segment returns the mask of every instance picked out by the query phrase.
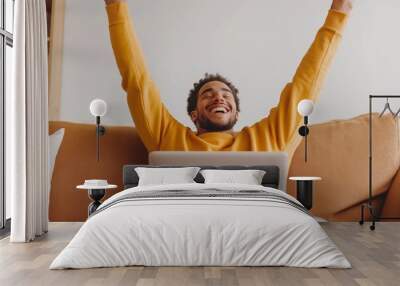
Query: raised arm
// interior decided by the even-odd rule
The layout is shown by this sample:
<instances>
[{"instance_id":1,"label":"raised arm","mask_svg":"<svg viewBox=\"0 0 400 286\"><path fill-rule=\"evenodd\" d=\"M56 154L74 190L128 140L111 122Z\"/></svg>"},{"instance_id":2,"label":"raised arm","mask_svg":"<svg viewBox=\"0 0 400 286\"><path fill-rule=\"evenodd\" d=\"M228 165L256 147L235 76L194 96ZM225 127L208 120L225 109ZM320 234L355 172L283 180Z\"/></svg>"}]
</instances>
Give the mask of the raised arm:
<instances>
[{"instance_id":1,"label":"raised arm","mask_svg":"<svg viewBox=\"0 0 400 286\"><path fill-rule=\"evenodd\" d=\"M122 86L128 95L128 105L137 130L146 147L150 151L159 150L162 144L162 139L169 129L185 128L170 115L170 114L160 99L159 92L151 78L145 63L144 57L130 19L127 3L123 0L105 0L109 22L109 29L111 41L115 57L122 79Z\"/></svg>"},{"instance_id":2,"label":"raised arm","mask_svg":"<svg viewBox=\"0 0 400 286\"><path fill-rule=\"evenodd\" d=\"M280 98L278 105L270 110L270 114L265 118L250 127L245 131L250 132L252 137L257 138L259 149L263 149L284 150L297 133L297 130L301 123L302 118L297 114L297 103L303 99L310 99L314 101L317 99L322 84L324 80L329 66L337 49L347 19L347 15L350 11L352 6L352 0L334 0L324 24L318 32L314 41L302 60L291 82L288 83L282 92Z\"/></svg>"},{"instance_id":3,"label":"raised arm","mask_svg":"<svg viewBox=\"0 0 400 286\"><path fill-rule=\"evenodd\" d=\"M343 30L347 19L347 15L351 10L350 0L334 0L324 24L317 34L315 39L310 48L302 60L291 82L292 87L301 98L300 99L308 98L313 100L317 97L324 80L327 72L341 39Z\"/></svg>"}]
</instances>

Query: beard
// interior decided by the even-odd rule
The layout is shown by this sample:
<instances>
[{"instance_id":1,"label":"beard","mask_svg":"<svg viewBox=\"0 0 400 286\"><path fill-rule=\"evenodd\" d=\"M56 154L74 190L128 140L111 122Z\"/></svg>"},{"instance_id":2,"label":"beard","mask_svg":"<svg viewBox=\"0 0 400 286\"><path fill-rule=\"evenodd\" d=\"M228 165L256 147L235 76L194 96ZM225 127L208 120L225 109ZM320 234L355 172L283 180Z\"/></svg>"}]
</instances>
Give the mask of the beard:
<instances>
[{"instance_id":1,"label":"beard","mask_svg":"<svg viewBox=\"0 0 400 286\"><path fill-rule=\"evenodd\" d=\"M198 127L199 127L210 132L226 131L231 130L236 123L237 122L237 118L235 117L231 118L228 123L221 125L223 124L218 124L213 122L206 117L207 116L200 115L197 121L197 123Z\"/></svg>"}]
</instances>

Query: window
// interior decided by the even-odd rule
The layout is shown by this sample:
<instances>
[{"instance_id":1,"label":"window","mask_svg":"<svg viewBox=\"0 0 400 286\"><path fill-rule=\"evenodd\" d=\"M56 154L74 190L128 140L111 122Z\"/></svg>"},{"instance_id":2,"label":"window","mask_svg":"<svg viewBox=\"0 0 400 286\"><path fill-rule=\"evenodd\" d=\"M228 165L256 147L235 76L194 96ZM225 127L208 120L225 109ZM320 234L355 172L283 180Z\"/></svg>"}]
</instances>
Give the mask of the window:
<instances>
[{"instance_id":1,"label":"window","mask_svg":"<svg viewBox=\"0 0 400 286\"><path fill-rule=\"evenodd\" d=\"M5 188L5 171L4 167L5 143L5 99L7 94L11 93L11 75L14 61L12 52L13 44L14 0L0 0L0 69L0 228L4 230L5 226L9 226L9 219L11 215L10 208L10 195Z\"/></svg>"}]
</instances>

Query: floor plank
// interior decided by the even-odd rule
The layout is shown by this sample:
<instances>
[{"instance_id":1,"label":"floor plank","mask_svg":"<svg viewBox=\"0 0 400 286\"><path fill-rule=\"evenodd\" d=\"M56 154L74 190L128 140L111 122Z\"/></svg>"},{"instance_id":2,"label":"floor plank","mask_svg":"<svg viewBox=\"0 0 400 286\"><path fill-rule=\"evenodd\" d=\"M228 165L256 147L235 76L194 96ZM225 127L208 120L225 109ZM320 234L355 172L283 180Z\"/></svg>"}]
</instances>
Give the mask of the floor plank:
<instances>
[{"instance_id":1,"label":"floor plank","mask_svg":"<svg viewBox=\"0 0 400 286\"><path fill-rule=\"evenodd\" d=\"M315 269L280 267L129 267L49 271L48 267L57 254L64 248L81 226L81 223L50 223L49 233L29 244L10 244L8 238L0 240L0 286L29 285L64 285L68 286L77 285L125 285L148 286L179 286L183 285L204 286L218 286L222 285L233 286L298 285L312 286L323 285L337 285L362 286L399 285L398 273L400 273L400 222L383 222L377 224L377 229L373 232L369 230L368 225L360 226L356 223L322 223L323 227L332 239L344 253L352 264L353 269Z\"/></svg>"}]
</instances>

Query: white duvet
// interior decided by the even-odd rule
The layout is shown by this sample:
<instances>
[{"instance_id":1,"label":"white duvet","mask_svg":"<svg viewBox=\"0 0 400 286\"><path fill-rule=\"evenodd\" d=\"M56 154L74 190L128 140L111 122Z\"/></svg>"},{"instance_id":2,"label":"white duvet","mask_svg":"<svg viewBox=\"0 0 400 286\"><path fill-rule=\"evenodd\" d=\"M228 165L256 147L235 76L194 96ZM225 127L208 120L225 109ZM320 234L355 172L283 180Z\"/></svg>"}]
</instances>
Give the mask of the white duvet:
<instances>
[{"instance_id":1,"label":"white duvet","mask_svg":"<svg viewBox=\"0 0 400 286\"><path fill-rule=\"evenodd\" d=\"M350 264L342 253L330 239L313 217L290 205L256 198L189 198L155 198L120 202L105 209L87 220L72 240L51 264L50 269L106 267L135 265L158 266L278 266L351 268ZM292 197L278 190L260 186L221 184L179 184L173 185L137 187L126 190L115 195L104 202L101 207L131 192L143 192L151 190L203 190L207 188L215 188L219 190L260 190L287 197L296 202Z\"/></svg>"}]
</instances>

